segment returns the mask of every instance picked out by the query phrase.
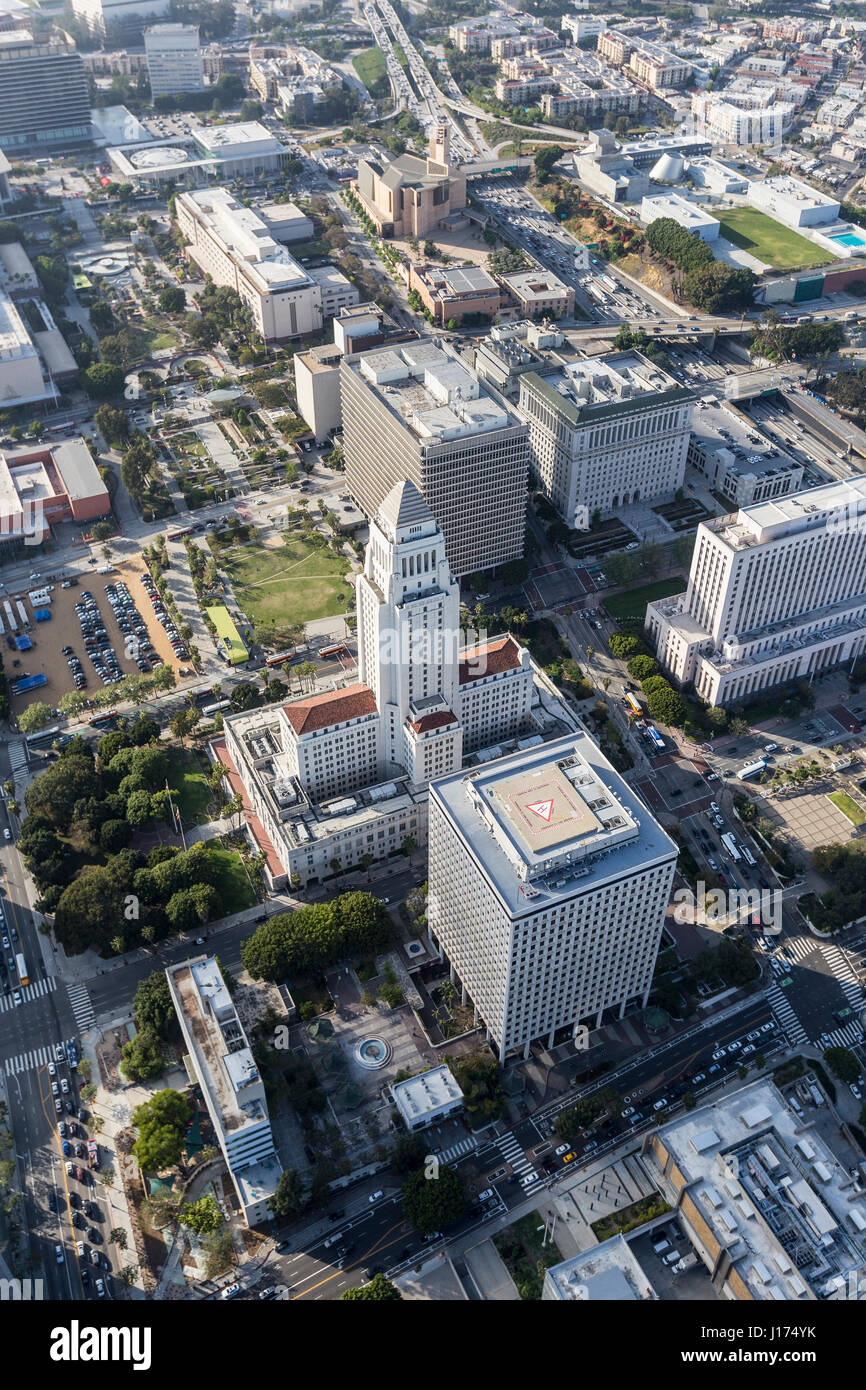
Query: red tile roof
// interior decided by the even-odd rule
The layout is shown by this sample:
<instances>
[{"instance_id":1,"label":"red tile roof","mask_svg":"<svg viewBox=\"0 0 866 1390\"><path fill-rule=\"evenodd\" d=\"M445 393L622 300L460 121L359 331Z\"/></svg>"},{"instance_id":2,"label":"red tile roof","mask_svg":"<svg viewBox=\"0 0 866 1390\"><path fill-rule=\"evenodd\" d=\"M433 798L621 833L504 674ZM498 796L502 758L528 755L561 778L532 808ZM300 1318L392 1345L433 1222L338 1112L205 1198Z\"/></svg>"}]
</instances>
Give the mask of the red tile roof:
<instances>
[{"instance_id":1,"label":"red tile roof","mask_svg":"<svg viewBox=\"0 0 866 1390\"><path fill-rule=\"evenodd\" d=\"M284 710L291 725L299 735L315 731L363 716L378 713L374 694L366 684L360 683L353 686L295 701L284 706Z\"/></svg>"},{"instance_id":2,"label":"red tile roof","mask_svg":"<svg viewBox=\"0 0 866 1390\"><path fill-rule=\"evenodd\" d=\"M410 726L416 734L426 733L457 722L456 716L449 710L425 714L417 721L410 721Z\"/></svg>"},{"instance_id":3,"label":"red tile roof","mask_svg":"<svg viewBox=\"0 0 866 1390\"><path fill-rule=\"evenodd\" d=\"M459 681L461 685L517 668L521 665L521 649L512 636L508 635L476 647L464 649L459 665Z\"/></svg>"},{"instance_id":4,"label":"red tile roof","mask_svg":"<svg viewBox=\"0 0 866 1390\"><path fill-rule=\"evenodd\" d=\"M229 753L224 738L211 741L211 746L218 759L227 769L229 782L233 793L241 796L245 821L259 849L265 854L269 870L274 877L284 874L285 870L272 842L260 821L253 812L251 803L246 790Z\"/></svg>"}]
</instances>

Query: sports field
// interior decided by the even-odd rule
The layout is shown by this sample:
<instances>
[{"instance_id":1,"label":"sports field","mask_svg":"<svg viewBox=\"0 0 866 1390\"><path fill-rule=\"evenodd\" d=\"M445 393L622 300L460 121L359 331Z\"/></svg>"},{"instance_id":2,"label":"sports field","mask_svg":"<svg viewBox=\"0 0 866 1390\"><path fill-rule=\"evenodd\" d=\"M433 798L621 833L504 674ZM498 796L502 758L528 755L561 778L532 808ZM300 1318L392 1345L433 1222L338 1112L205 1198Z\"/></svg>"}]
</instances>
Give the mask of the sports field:
<instances>
[{"instance_id":1,"label":"sports field","mask_svg":"<svg viewBox=\"0 0 866 1390\"><path fill-rule=\"evenodd\" d=\"M834 258L832 254L752 207L726 208L720 215L720 235L741 249L745 250L762 262L778 270L791 270L803 267L818 267L831 263Z\"/></svg>"},{"instance_id":2,"label":"sports field","mask_svg":"<svg viewBox=\"0 0 866 1390\"><path fill-rule=\"evenodd\" d=\"M316 547L303 537L289 535L281 548L269 549L254 545L244 545L229 551L219 559L231 582L239 606L256 627L293 625L345 613L351 592L351 585L347 578L349 563L345 557L326 546Z\"/></svg>"}]
</instances>

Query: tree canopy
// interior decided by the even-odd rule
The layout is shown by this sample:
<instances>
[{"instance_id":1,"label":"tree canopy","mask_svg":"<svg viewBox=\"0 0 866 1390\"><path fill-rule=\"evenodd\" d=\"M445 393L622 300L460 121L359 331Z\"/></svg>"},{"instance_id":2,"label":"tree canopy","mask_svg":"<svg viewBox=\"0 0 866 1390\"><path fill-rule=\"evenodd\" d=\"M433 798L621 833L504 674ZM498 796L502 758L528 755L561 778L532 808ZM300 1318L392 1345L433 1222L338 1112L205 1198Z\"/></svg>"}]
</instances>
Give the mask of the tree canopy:
<instances>
[{"instance_id":1,"label":"tree canopy","mask_svg":"<svg viewBox=\"0 0 866 1390\"><path fill-rule=\"evenodd\" d=\"M357 891L344 894L326 903L306 906L291 913L279 914L269 919L243 944L241 955L243 966L254 978L281 981L302 970L312 970L355 953L380 949L392 938L393 926L386 910L373 894Z\"/></svg>"},{"instance_id":2,"label":"tree canopy","mask_svg":"<svg viewBox=\"0 0 866 1390\"><path fill-rule=\"evenodd\" d=\"M402 1301L402 1296L396 1286L392 1283L382 1274L376 1274L370 1282L359 1287L345 1289L340 1296L340 1301Z\"/></svg>"},{"instance_id":3,"label":"tree canopy","mask_svg":"<svg viewBox=\"0 0 866 1390\"><path fill-rule=\"evenodd\" d=\"M416 1171L404 1183L402 1189L402 1202L404 1215L416 1230L425 1235L437 1233L457 1221L464 1215L466 1207L466 1195L460 1179L455 1169L440 1165L437 1176L428 1178L423 1170Z\"/></svg>"},{"instance_id":4,"label":"tree canopy","mask_svg":"<svg viewBox=\"0 0 866 1390\"><path fill-rule=\"evenodd\" d=\"M154 1173L176 1165L182 1156L187 1127L192 1116L187 1100L177 1091L167 1089L156 1093L150 1100L137 1107L132 1116L132 1122L139 1133L132 1150L142 1172Z\"/></svg>"}]
</instances>

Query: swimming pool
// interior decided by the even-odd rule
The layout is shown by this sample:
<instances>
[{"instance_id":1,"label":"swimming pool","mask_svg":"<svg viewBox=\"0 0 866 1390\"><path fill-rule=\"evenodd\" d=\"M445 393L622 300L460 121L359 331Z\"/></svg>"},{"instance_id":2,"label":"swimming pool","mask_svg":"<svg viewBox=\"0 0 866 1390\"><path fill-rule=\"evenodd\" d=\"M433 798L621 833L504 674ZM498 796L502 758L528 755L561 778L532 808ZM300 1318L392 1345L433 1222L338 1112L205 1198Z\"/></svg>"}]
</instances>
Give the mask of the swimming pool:
<instances>
[{"instance_id":1,"label":"swimming pool","mask_svg":"<svg viewBox=\"0 0 866 1390\"><path fill-rule=\"evenodd\" d=\"M839 243L847 247L866 247L866 238L861 233L855 232L848 232L834 235L828 237L829 240Z\"/></svg>"}]
</instances>

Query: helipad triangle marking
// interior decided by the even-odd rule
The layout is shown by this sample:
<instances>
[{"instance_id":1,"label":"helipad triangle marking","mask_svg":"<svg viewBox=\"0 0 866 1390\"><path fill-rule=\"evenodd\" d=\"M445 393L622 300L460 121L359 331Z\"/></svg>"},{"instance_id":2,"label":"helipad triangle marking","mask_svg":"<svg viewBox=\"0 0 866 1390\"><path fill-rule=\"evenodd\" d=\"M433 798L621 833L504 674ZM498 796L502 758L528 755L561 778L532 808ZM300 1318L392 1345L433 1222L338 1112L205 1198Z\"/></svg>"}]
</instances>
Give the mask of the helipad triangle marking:
<instances>
[{"instance_id":1,"label":"helipad triangle marking","mask_svg":"<svg viewBox=\"0 0 866 1390\"><path fill-rule=\"evenodd\" d=\"M550 799L527 804L526 808L538 816L546 822L550 822L553 806L553 800Z\"/></svg>"}]
</instances>

